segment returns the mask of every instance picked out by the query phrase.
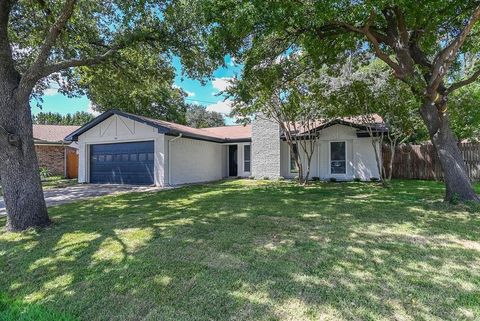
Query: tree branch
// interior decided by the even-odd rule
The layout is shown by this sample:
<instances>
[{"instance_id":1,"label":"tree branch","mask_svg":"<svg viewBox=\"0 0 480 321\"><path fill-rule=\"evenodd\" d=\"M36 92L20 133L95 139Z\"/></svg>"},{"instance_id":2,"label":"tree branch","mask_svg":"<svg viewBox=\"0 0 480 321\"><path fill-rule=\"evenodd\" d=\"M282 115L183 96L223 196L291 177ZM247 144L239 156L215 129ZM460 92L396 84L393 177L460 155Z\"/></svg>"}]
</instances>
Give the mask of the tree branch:
<instances>
[{"instance_id":1,"label":"tree branch","mask_svg":"<svg viewBox=\"0 0 480 321\"><path fill-rule=\"evenodd\" d=\"M0 62L3 62L3 64L0 64L0 68L5 68L5 64L8 64L12 69L14 64L12 54L12 49L10 45L8 34L8 28L9 16L13 6L17 2L14 0L0 0Z\"/></svg>"},{"instance_id":2,"label":"tree branch","mask_svg":"<svg viewBox=\"0 0 480 321\"><path fill-rule=\"evenodd\" d=\"M91 66L102 63L109 58L119 50L126 46L122 46L118 45L112 47L102 54L93 57L67 60L50 65L46 65L39 74L39 78L46 77L53 73L70 68L74 67L87 66Z\"/></svg>"},{"instance_id":3,"label":"tree branch","mask_svg":"<svg viewBox=\"0 0 480 321\"><path fill-rule=\"evenodd\" d=\"M480 67L478 70L474 72L471 76L465 79L452 84L451 86L447 88L447 92L450 93L460 88L470 84L476 81L480 76Z\"/></svg>"},{"instance_id":4,"label":"tree branch","mask_svg":"<svg viewBox=\"0 0 480 321\"><path fill-rule=\"evenodd\" d=\"M26 82L29 82L32 87L38 78L37 76L41 71L50 54L50 52L60 34L73 13L74 8L76 4L77 0L66 0L65 4L59 17L51 27L39 51L39 53L34 63L30 67L27 71L24 76Z\"/></svg>"},{"instance_id":5,"label":"tree branch","mask_svg":"<svg viewBox=\"0 0 480 321\"><path fill-rule=\"evenodd\" d=\"M429 95L436 95L436 91L438 86L441 82L443 78L447 73L449 68L455 59L457 55L458 51L463 44L476 23L480 18L480 4L475 9L473 13L471 18L465 27L458 36L447 45L443 50L439 52L434 61L434 68L432 74L431 80L429 86Z\"/></svg>"}]
</instances>

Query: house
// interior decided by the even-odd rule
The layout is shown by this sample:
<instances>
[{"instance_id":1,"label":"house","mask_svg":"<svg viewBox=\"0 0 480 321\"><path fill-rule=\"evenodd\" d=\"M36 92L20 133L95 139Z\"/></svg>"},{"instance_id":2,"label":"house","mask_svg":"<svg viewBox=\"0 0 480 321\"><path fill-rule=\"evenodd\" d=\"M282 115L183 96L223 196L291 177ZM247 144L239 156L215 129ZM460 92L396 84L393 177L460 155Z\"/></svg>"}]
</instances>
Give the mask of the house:
<instances>
[{"instance_id":1,"label":"house","mask_svg":"<svg viewBox=\"0 0 480 321\"><path fill-rule=\"evenodd\" d=\"M228 177L249 177L274 179L279 177L292 178L296 176L296 168L291 161L290 148L282 136L278 124L260 116L248 126L228 126L199 129L127 113L115 110L109 110L70 134L65 140L78 142L79 148L79 182L101 183L148 184L165 186L217 180ZM316 150L313 157L311 178L316 176L325 179L334 177L340 180L350 180L357 177L364 180L379 176L371 137L367 131L368 127L360 122L359 118L354 117L322 122L318 122L320 132ZM384 130L381 119L377 116L377 123L373 125L375 131Z\"/></svg>"},{"instance_id":2,"label":"house","mask_svg":"<svg viewBox=\"0 0 480 321\"><path fill-rule=\"evenodd\" d=\"M40 125L33 125L33 135L36 152L39 165L42 168L47 168L51 175L58 175L70 178L76 178L78 174L78 167L77 144L64 140L65 136L76 130L81 126Z\"/></svg>"}]
</instances>

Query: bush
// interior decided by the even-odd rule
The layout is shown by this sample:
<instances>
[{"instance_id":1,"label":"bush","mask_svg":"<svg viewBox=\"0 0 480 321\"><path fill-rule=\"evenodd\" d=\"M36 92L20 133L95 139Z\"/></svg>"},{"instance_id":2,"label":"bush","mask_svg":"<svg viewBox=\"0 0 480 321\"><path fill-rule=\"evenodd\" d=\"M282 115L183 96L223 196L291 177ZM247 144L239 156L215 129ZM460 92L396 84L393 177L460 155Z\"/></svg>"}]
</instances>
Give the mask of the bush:
<instances>
[{"instance_id":1,"label":"bush","mask_svg":"<svg viewBox=\"0 0 480 321\"><path fill-rule=\"evenodd\" d=\"M51 174L51 173L49 169L44 167L40 167L40 169L39 170L41 179L44 180L52 175Z\"/></svg>"},{"instance_id":2,"label":"bush","mask_svg":"<svg viewBox=\"0 0 480 321\"><path fill-rule=\"evenodd\" d=\"M283 181L286 179L282 176L279 176L278 179L278 181Z\"/></svg>"},{"instance_id":3,"label":"bush","mask_svg":"<svg viewBox=\"0 0 480 321\"><path fill-rule=\"evenodd\" d=\"M379 180L380 179L376 177L372 177L371 176L370 181L374 182L378 182Z\"/></svg>"},{"instance_id":4,"label":"bush","mask_svg":"<svg viewBox=\"0 0 480 321\"><path fill-rule=\"evenodd\" d=\"M312 177L312 181L320 181L320 178L318 177Z\"/></svg>"},{"instance_id":5,"label":"bush","mask_svg":"<svg viewBox=\"0 0 480 321\"><path fill-rule=\"evenodd\" d=\"M332 182L337 182L337 178L335 177L330 177L329 181Z\"/></svg>"},{"instance_id":6,"label":"bush","mask_svg":"<svg viewBox=\"0 0 480 321\"><path fill-rule=\"evenodd\" d=\"M267 176L262 177L263 180L269 180L271 179Z\"/></svg>"},{"instance_id":7,"label":"bush","mask_svg":"<svg viewBox=\"0 0 480 321\"><path fill-rule=\"evenodd\" d=\"M292 179L295 181L299 181L300 177L299 179L299 176L296 176Z\"/></svg>"},{"instance_id":8,"label":"bush","mask_svg":"<svg viewBox=\"0 0 480 321\"><path fill-rule=\"evenodd\" d=\"M249 176L248 179L253 180L256 178L253 176Z\"/></svg>"},{"instance_id":9,"label":"bush","mask_svg":"<svg viewBox=\"0 0 480 321\"><path fill-rule=\"evenodd\" d=\"M354 180L356 182L361 182L361 178L357 177L355 177Z\"/></svg>"}]
</instances>

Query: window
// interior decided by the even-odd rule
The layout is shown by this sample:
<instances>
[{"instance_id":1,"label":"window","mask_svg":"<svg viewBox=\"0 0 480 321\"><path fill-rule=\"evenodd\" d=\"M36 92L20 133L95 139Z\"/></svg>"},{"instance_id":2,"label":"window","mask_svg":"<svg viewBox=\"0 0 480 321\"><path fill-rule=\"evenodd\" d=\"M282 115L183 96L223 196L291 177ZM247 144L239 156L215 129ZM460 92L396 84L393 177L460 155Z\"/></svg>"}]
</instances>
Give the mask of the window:
<instances>
[{"instance_id":1,"label":"window","mask_svg":"<svg viewBox=\"0 0 480 321\"><path fill-rule=\"evenodd\" d=\"M249 145L244 145L244 172L250 172L251 170L251 146Z\"/></svg>"},{"instance_id":2,"label":"window","mask_svg":"<svg viewBox=\"0 0 480 321\"><path fill-rule=\"evenodd\" d=\"M331 142L330 145L330 158L331 174L346 174L346 142Z\"/></svg>"},{"instance_id":3,"label":"window","mask_svg":"<svg viewBox=\"0 0 480 321\"><path fill-rule=\"evenodd\" d=\"M293 144L293 150L291 146L290 151L290 172L293 173L297 173L298 171L297 165L296 162L295 153L299 152L298 151L298 148L296 144Z\"/></svg>"}]
</instances>

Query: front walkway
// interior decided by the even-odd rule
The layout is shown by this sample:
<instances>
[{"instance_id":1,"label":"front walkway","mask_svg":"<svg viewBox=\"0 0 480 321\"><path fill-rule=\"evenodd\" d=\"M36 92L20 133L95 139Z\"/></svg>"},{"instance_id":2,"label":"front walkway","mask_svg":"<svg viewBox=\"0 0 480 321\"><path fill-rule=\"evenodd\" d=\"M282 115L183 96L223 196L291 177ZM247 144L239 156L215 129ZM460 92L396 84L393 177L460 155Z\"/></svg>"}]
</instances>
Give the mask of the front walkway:
<instances>
[{"instance_id":1,"label":"front walkway","mask_svg":"<svg viewBox=\"0 0 480 321\"><path fill-rule=\"evenodd\" d=\"M54 188L43 191L47 206L51 206L74 202L80 200L92 198L112 194L126 192L135 192L133 191L143 192L154 191L162 189L161 187L128 185L106 184L81 184L63 188ZM5 215L6 213L3 197L0 197L0 215Z\"/></svg>"}]
</instances>

